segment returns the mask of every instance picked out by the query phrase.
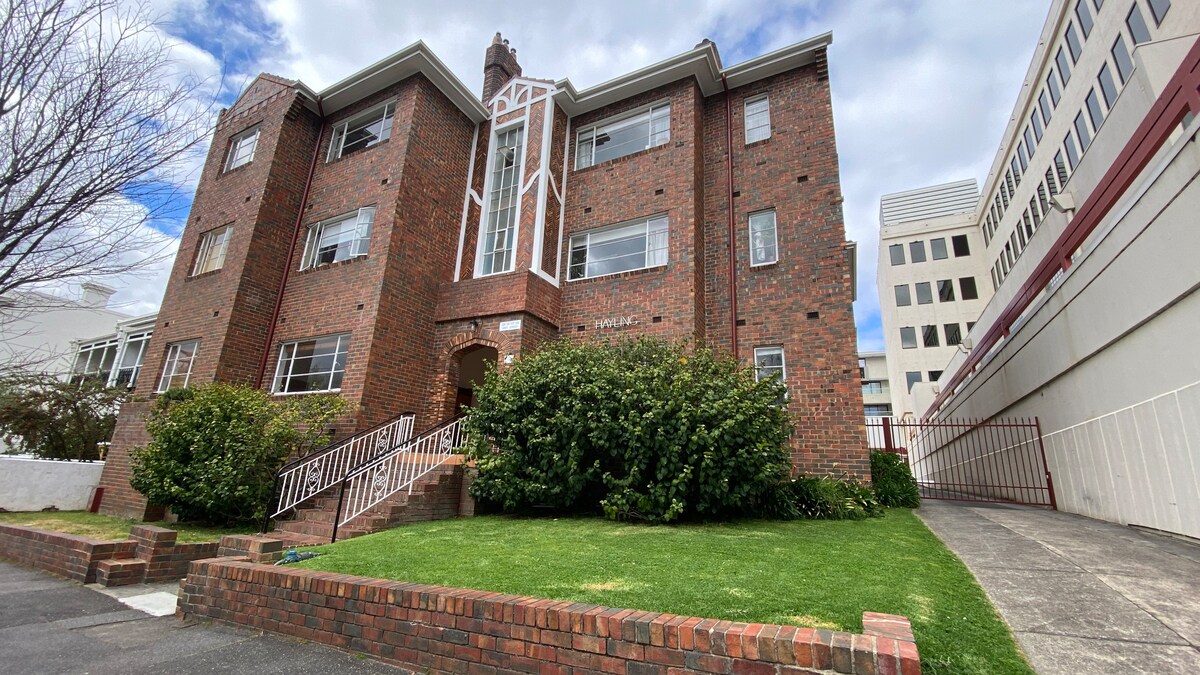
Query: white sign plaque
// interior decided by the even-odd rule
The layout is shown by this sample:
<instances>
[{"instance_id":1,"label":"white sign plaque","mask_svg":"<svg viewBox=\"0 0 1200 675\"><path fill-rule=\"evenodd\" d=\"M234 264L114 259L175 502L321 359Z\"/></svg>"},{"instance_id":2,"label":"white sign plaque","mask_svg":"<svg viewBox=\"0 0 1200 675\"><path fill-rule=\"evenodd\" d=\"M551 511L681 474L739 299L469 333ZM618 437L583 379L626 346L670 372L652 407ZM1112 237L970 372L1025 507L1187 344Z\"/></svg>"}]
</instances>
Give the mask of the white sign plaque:
<instances>
[{"instance_id":1,"label":"white sign plaque","mask_svg":"<svg viewBox=\"0 0 1200 675\"><path fill-rule=\"evenodd\" d=\"M516 320L501 321L499 325L499 331L505 332L521 330L522 320L518 319Z\"/></svg>"}]
</instances>

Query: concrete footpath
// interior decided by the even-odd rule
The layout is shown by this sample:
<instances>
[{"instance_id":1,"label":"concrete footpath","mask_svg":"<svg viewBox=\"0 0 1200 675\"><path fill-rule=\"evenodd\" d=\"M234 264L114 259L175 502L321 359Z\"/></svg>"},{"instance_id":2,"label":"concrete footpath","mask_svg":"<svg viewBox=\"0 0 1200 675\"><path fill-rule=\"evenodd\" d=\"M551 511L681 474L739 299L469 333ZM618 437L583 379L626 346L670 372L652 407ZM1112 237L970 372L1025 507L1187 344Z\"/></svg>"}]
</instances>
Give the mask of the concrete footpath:
<instances>
[{"instance_id":1,"label":"concrete footpath","mask_svg":"<svg viewBox=\"0 0 1200 675\"><path fill-rule=\"evenodd\" d=\"M400 674L409 672L310 643L227 626L178 621L172 614L156 616L170 611L170 585L155 587L125 587L114 593L130 603L64 579L36 570L0 561L0 673L26 675L60 673L118 674L139 673L279 673Z\"/></svg>"},{"instance_id":2,"label":"concrete footpath","mask_svg":"<svg viewBox=\"0 0 1200 675\"><path fill-rule=\"evenodd\" d=\"M1041 675L1119 673L1200 673L1200 546L1165 536L1070 514L1024 507L925 501L917 513L936 535L966 563L1013 632L1032 666Z\"/></svg>"}]
</instances>

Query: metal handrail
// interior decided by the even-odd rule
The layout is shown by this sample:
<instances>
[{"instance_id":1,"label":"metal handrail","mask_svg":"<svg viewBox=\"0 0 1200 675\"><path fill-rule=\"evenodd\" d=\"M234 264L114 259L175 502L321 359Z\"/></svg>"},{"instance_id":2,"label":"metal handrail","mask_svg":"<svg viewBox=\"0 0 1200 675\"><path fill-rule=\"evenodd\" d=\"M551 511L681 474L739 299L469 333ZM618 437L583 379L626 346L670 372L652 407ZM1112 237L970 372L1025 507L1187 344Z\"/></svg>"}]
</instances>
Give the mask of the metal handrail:
<instances>
[{"instance_id":1,"label":"metal handrail","mask_svg":"<svg viewBox=\"0 0 1200 675\"><path fill-rule=\"evenodd\" d=\"M405 411L396 416L378 423L362 431L356 433L350 437L342 441L331 443L323 447L284 463L277 473L282 473L289 468L303 462L314 458L322 454L330 452L337 449L341 445L351 442L360 437L370 434L387 425L392 424L399 418L408 417L413 417L415 420L415 413L409 411Z\"/></svg>"},{"instance_id":2,"label":"metal handrail","mask_svg":"<svg viewBox=\"0 0 1200 675\"><path fill-rule=\"evenodd\" d=\"M267 530L269 520L342 481L353 468L393 451L411 439L415 418L412 413L406 413L374 426L347 439L284 465L277 473L271 496L277 499L273 513L269 510L264 522L263 531Z\"/></svg>"},{"instance_id":3,"label":"metal handrail","mask_svg":"<svg viewBox=\"0 0 1200 675\"><path fill-rule=\"evenodd\" d=\"M399 491L407 489L410 495L415 482L442 464L460 447L465 439L463 424L466 416L460 414L434 426L388 453L364 462L346 472L342 482L331 541L336 541L338 527L345 524Z\"/></svg>"}]
</instances>

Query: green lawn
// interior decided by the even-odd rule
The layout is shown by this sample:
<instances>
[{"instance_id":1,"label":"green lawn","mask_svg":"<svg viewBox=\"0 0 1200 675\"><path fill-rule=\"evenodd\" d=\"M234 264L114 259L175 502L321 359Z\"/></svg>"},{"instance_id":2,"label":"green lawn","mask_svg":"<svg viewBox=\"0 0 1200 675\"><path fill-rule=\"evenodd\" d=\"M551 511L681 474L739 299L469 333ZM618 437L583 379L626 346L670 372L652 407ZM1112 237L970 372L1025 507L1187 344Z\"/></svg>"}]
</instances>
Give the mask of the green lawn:
<instances>
[{"instance_id":1,"label":"green lawn","mask_svg":"<svg viewBox=\"0 0 1200 675\"><path fill-rule=\"evenodd\" d=\"M0 523L25 526L106 541L127 540L131 526L138 524L156 525L178 531L177 543L218 541L222 535L257 532L257 528L250 526L238 528L218 528L178 522L165 522L143 523L139 521L79 511L62 511L58 512L10 512L0 513Z\"/></svg>"},{"instance_id":2,"label":"green lawn","mask_svg":"<svg viewBox=\"0 0 1200 675\"><path fill-rule=\"evenodd\" d=\"M299 565L309 568L374 577L713 618L860 631L863 610L899 614L911 618L926 673L1030 673L1010 634L967 569L908 509L891 509L884 518L857 521L744 522L729 524L660 526L630 525L595 519L527 519L493 516L411 525L317 548L323 555Z\"/></svg>"}]
</instances>

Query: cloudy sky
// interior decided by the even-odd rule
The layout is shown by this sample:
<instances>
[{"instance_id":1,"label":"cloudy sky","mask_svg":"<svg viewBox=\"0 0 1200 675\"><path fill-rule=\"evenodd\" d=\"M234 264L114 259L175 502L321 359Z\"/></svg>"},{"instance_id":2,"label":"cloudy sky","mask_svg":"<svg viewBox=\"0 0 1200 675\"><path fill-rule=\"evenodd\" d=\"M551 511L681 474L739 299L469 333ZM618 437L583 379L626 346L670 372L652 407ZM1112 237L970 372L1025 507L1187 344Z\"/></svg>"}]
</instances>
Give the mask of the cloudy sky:
<instances>
[{"instance_id":1,"label":"cloudy sky","mask_svg":"<svg viewBox=\"0 0 1200 675\"><path fill-rule=\"evenodd\" d=\"M163 30L178 42L177 59L219 87L221 104L228 105L255 74L264 71L299 79L319 89L417 40L424 40L471 90L481 90L483 52L497 30L510 40L527 75L555 79L568 76L579 89L691 49L704 36L716 41L726 66L827 31L835 34L829 57L847 236L859 243L859 300L855 307L861 350L882 349L875 284L879 199L882 194L969 177L983 183L1048 11L1048 0L965 1L961 0L834 0L659 2L543 3L514 0L505 3L285 0L151 0ZM117 300L132 313L153 311L161 300L169 260L138 279L122 281ZM156 227L173 237L180 221L163 220Z\"/></svg>"}]
</instances>

